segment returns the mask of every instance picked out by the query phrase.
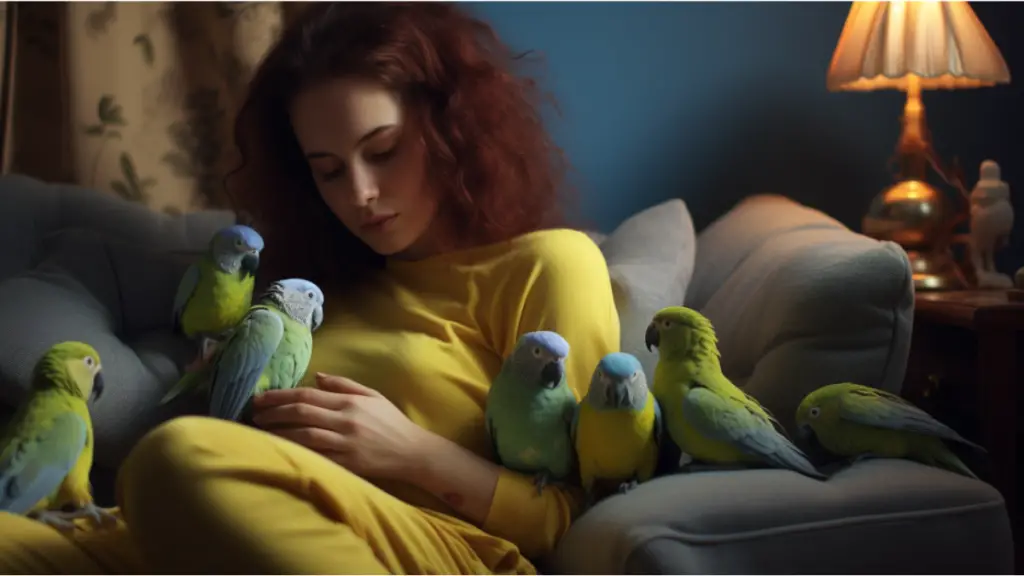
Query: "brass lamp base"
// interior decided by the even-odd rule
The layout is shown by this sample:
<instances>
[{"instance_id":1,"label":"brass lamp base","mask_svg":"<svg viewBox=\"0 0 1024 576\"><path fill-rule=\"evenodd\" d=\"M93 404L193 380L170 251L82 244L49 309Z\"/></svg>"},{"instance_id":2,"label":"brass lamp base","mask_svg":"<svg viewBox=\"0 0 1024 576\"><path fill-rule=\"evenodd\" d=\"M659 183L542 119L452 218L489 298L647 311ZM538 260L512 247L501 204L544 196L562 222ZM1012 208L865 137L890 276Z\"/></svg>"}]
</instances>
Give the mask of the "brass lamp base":
<instances>
[{"instance_id":1,"label":"brass lamp base","mask_svg":"<svg viewBox=\"0 0 1024 576\"><path fill-rule=\"evenodd\" d=\"M943 251L922 252L914 250L907 251L911 267L915 291L939 291L962 290L967 288L959 272L951 252L947 249Z\"/></svg>"},{"instance_id":2,"label":"brass lamp base","mask_svg":"<svg viewBox=\"0 0 1024 576\"><path fill-rule=\"evenodd\" d=\"M884 191L875 198L863 220L862 227L864 234L875 239L892 241L902 246L909 255L915 290L923 291L950 290L966 289L965 283L949 248L952 234L950 223L955 215L945 195L926 182L914 179L909 179L897 183Z\"/></svg>"}]
</instances>

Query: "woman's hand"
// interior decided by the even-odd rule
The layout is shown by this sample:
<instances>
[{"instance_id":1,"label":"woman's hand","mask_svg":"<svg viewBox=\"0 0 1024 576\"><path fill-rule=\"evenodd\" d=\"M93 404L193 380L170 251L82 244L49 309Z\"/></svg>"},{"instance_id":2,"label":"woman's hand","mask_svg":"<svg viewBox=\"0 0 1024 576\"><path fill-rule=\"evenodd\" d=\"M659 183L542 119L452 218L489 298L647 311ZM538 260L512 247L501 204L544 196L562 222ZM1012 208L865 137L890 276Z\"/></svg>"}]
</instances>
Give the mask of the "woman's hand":
<instances>
[{"instance_id":1,"label":"woman's hand","mask_svg":"<svg viewBox=\"0 0 1024 576\"><path fill-rule=\"evenodd\" d=\"M285 390L272 390L253 398L253 421L260 428L309 448L333 460L352 472L365 477L396 478L412 473L424 451L419 448L429 440L431 433L410 421L398 408L378 392L346 378L317 373L316 388L307 387Z\"/></svg>"}]
</instances>

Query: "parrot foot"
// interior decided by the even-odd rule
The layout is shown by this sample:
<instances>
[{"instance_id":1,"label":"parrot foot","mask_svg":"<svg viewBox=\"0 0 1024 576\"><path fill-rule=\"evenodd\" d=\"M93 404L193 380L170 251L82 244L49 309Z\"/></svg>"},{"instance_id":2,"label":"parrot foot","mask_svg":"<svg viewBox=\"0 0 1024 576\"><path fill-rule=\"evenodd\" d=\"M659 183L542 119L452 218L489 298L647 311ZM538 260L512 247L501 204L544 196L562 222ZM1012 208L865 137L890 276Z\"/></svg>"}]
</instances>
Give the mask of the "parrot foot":
<instances>
[{"instance_id":1,"label":"parrot foot","mask_svg":"<svg viewBox=\"0 0 1024 576\"><path fill-rule=\"evenodd\" d=\"M185 373L196 373L202 371L209 364L216 352L219 342L213 339L207 338L203 338L200 343L200 349L195 359L185 367Z\"/></svg>"},{"instance_id":2,"label":"parrot foot","mask_svg":"<svg viewBox=\"0 0 1024 576\"><path fill-rule=\"evenodd\" d=\"M548 486L561 487L565 487L566 483L557 479L547 472L542 472L534 475L534 483L537 489L538 496L543 495L543 489Z\"/></svg>"},{"instance_id":3,"label":"parrot foot","mask_svg":"<svg viewBox=\"0 0 1024 576\"><path fill-rule=\"evenodd\" d=\"M200 357L204 363L209 362L212 358L223 341L212 338L204 338L200 344Z\"/></svg>"},{"instance_id":4,"label":"parrot foot","mask_svg":"<svg viewBox=\"0 0 1024 576\"><path fill-rule=\"evenodd\" d=\"M119 519L115 516L91 502L76 508L45 512L47 519L45 523L67 527L66 529L75 529L74 521L81 519L90 519L98 525L115 525Z\"/></svg>"},{"instance_id":5,"label":"parrot foot","mask_svg":"<svg viewBox=\"0 0 1024 576\"><path fill-rule=\"evenodd\" d=\"M99 525L114 525L118 522L118 518L114 515L93 503L89 503L76 510L65 514L66 518L76 519L81 518L89 518Z\"/></svg>"},{"instance_id":6,"label":"parrot foot","mask_svg":"<svg viewBox=\"0 0 1024 576\"><path fill-rule=\"evenodd\" d=\"M538 496L541 496L543 493L543 489L551 483L550 475L545 472L535 474L534 480L534 484L536 487Z\"/></svg>"},{"instance_id":7,"label":"parrot foot","mask_svg":"<svg viewBox=\"0 0 1024 576\"><path fill-rule=\"evenodd\" d=\"M65 513L59 511L45 510L28 514L27 517L34 520L42 523L62 532L71 532L75 530L75 526L71 519L66 518Z\"/></svg>"},{"instance_id":8,"label":"parrot foot","mask_svg":"<svg viewBox=\"0 0 1024 576\"><path fill-rule=\"evenodd\" d=\"M639 482L635 480L631 480L631 481L620 483L617 489L619 494L626 494L637 487L639 484Z\"/></svg>"}]
</instances>

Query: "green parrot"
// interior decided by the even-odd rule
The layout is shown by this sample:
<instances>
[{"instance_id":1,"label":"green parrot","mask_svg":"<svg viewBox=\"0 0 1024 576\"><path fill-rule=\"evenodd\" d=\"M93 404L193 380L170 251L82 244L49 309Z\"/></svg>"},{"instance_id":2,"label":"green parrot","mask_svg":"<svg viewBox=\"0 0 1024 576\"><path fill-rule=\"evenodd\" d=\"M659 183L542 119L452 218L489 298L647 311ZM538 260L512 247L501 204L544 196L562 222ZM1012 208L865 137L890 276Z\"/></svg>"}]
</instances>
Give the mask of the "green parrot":
<instances>
[{"instance_id":1,"label":"green parrot","mask_svg":"<svg viewBox=\"0 0 1024 576\"><path fill-rule=\"evenodd\" d=\"M196 372L187 373L161 400L162 405L186 391L203 389L209 392L209 416L237 421L253 395L272 389L296 388L305 374L312 353L312 334L323 322L324 296L320 288L313 283L302 279L288 279L274 282L245 316L223 344L219 346L208 364Z\"/></svg>"},{"instance_id":2,"label":"green parrot","mask_svg":"<svg viewBox=\"0 0 1024 576\"><path fill-rule=\"evenodd\" d=\"M654 317L645 334L647 348L657 347L659 356L655 371L653 391L661 406L670 436L684 453L713 469L718 469L757 464L789 469L816 479L825 478L809 461L806 455L783 434L777 420L753 398L734 385L722 372L716 336L711 322L697 311L681 306L663 308Z\"/></svg>"},{"instance_id":3,"label":"green parrot","mask_svg":"<svg viewBox=\"0 0 1024 576\"><path fill-rule=\"evenodd\" d=\"M60 529L73 529L72 519L90 517L97 521L116 521L114 517L95 505L92 497L89 476L93 461L94 440L88 402L97 400L104 390L99 353L87 344L70 341L56 344L36 364L29 393L8 424L0 443L0 510L27 515Z\"/></svg>"},{"instance_id":4,"label":"green parrot","mask_svg":"<svg viewBox=\"0 0 1024 576\"><path fill-rule=\"evenodd\" d=\"M796 420L800 434L809 440L814 440L827 451L838 456L856 459L871 458L903 458L946 469L967 476L976 478L975 474L948 448L944 441L956 442L985 453L982 447L965 439L952 429L898 396L878 389L851 383L836 383L819 388L806 396L797 409Z\"/></svg>"},{"instance_id":5,"label":"green parrot","mask_svg":"<svg viewBox=\"0 0 1024 576\"><path fill-rule=\"evenodd\" d=\"M607 482L623 494L653 476L658 463L659 445L662 434L661 410L658 402L649 391L643 369L636 357L627 353L611 353L602 358L594 372L588 392L577 408L572 427L572 435L577 454L582 485L592 503L597 500L596 493L605 491Z\"/></svg>"},{"instance_id":6,"label":"green parrot","mask_svg":"<svg viewBox=\"0 0 1024 576\"><path fill-rule=\"evenodd\" d=\"M539 495L549 483L563 480L571 474L573 466L573 449L569 430L576 406L576 398L565 377L565 361L569 353L569 345L563 337L551 330L526 333L520 338L513 352L504 362L489 391L485 411L485 424L492 441L495 453L501 465L524 474L534 474Z\"/></svg>"},{"instance_id":7,"label":"green parrot","mask_svg":"<svg viewBox=\"0 0 1024 576\"><path fill-rule=\"evenodd\" d=\"M188 369L193 371L200 366L200 362L209 358L214 341L223 338L229 330L235 326L249 310L252 300L255 274L259 264L259 256L264 247L264 241L258 233L248 226L234 225L220 230L212 237L206 252L199 260L188 267L180 282L174 299L173 324L175 329L191 339L198 339L200 347L199 360Z\"/></svg>"}]
</instances>

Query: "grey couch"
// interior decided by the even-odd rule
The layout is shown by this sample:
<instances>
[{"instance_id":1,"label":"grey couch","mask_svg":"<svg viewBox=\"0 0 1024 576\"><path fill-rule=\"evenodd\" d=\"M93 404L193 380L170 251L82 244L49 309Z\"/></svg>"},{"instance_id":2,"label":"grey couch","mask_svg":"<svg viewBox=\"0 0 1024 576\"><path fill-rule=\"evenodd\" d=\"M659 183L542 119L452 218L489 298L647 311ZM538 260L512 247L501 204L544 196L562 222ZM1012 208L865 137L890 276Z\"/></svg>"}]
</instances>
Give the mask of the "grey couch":
<instances>
[{"instance_id":1,"label":"grey couch","mask_svg":"<svg viewBox=\"0 0 1024 576\"><path fill-rule=\"evenodd\" d=\"M594 234L608 262L623 327L622 348L638 355L648 371L656 358L642 348L642 328L659 307L683 302L704 312L718 328L725 372L789 424L800 397L828 382L851 380L898 392L909 348L913 300L906 255L898 247L861 237L824 215L777 196L759 196L743 202L696 237L682 201L667 202L632 217L609 236ZM678 474L655 479L627 495L611 497L581 516L542 568L562 573L1013 573L1012 544L1004 502L988 484L906 461L875 460L841 469L825 483L779 470ZM215 230L235 219L229 212L207 212L172 218L83 188L48 185L21 176L0 177L0 403L9 409L22 397L33 362L48 347L59 340L84 339L97 346L112 384L95 410L97 446L96 491L109 498L109 483L119 462L142 433L175 414L155 402L177 377L190 349L169 333L169 312L178 276Z\"/></svg>"}]
</instances>

